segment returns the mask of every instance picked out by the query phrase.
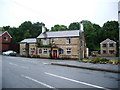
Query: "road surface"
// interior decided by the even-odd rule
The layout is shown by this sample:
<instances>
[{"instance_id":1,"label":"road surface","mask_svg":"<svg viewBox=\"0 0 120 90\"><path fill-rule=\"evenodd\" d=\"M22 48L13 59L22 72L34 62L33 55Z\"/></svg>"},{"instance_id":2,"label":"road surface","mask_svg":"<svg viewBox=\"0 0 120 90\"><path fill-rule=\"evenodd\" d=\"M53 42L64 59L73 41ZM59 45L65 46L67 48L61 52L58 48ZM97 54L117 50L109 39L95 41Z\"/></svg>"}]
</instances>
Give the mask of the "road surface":
<instances>
[{"instance_id":1,"label":"road surface","mask_svg":"<svg viewBox=\"0 0 120 90\"><path fill-rule=\"evenodd\" d=\"M94 88L98 89L99 88L103 89L118 88L118 81L119 83L118 75L117 73L113 73L107 72L90 70L86 69L75 68L67 67L53 65L49 64L51 63L51 60L47 59L31 58L19 57L3 56L2 59L2 88L47 88L58 89L58 90L61 88Z\"/></svg>"}]
</instances>

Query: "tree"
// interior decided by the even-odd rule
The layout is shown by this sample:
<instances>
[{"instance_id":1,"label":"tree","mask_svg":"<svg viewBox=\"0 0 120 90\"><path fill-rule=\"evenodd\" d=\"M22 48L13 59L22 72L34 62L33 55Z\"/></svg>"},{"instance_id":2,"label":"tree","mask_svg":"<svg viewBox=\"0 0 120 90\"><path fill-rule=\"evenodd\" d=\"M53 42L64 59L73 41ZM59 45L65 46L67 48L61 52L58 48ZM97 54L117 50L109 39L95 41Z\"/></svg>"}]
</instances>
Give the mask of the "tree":
<instances>
[{"instance_id":1,"label":"tree","mask_svg":"<svg viewBox=\"0 0 120 90\"><path fill-rule=\"evenodd\" d=\"M63 25L57 25L59 24L55 25L53 26L55 27L51 27L51 31L60 31L67 30L67 26Z\"/></svg>"},{"instance_id":2,"label":"tree","mask_svg":"<svg viewBox=\"0 0 120 90\"><path fill-rule=\"evenodd\" d=\"M104 34L104 38L102 39L109 38L116 41L119 40L119 31L118 26L119 26L117 21L108 21L105 23L104 24L102 28L102 30Z\"/></svg>"},{"instance_id":3,"label":"tree","mask_svg":"<svg viewBox=\"0 0 120 90\"><path fill-rule=\"evenodd\" d=\"M93 25L90 21L86 20L82 20L84 27L84 33L87 47L88 47L90 51L94 50L95 48L95 39L94 41L95 34Z\"/></svg>"},{"instance_id":4,"label":"tree","mask_svg":"<svg viewBox=\"0 0 120 90\"><path fill-rule=\"evenodd\" d=\"M3 29L6 31L10 29L10 26L3 26Z\"/></svg>"},{"instance_id":5,"label":"tree","mask_svg":"<svg viewBox=\"0 0 120 90\"><path fill-rule=\"evenodd\" d=\"M70 30L79 30L80 26L78 22L74 22L72 23L68 26L69 31Z\"/></svg>"},{"instance_id":6,"label":"tree","mask_svg":"<svg viewBox=\"0 0 120 90\"><path fill-rule=\"evenodd\" d=\"M39 22L35 22L37 23L33 23L31 28L30 33L32 36L30 36L36 38L42 31L42 26L45 26L45 24L41 22L42 23ZM46 27L46 29L47 29L47 28Z\"/></svg>"}]
</instances>

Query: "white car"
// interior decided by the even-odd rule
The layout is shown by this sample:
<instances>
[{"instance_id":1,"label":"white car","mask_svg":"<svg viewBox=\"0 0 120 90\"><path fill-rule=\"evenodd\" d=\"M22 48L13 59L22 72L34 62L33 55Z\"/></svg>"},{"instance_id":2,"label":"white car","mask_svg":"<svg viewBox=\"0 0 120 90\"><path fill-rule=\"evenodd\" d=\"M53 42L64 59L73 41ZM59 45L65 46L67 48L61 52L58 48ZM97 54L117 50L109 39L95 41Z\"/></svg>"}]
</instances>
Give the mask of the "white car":
<instances>
[{"instance_id":1,"label":"white car","mask_svg":"<svg viewBox=\"0 0 120 90\"><path fill-rule=\"evenodd\" d=\"M10 50L2 53L3 55L12 56L16 56L17 53L14 51Z\"/></svg>"}]
</instances>

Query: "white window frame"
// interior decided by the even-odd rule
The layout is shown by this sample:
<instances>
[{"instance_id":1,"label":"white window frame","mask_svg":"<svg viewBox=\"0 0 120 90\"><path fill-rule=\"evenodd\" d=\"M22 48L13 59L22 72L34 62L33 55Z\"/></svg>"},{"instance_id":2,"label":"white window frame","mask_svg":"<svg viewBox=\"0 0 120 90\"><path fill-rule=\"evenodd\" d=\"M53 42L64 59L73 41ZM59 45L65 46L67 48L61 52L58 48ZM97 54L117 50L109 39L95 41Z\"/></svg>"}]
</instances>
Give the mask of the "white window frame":
<instances>
[{"instance_id":1,"label":"white window frame","mask_svg":"<svg viewBox=\"0 0 120 90\"><path fill-rule=\"evenodd\" d=\"M67 48L66 51L66 55L71 55L71 50L72 51L70 48ZM68 53L69 51L70 53Z\"/></svg>"},{"instance_id":2,"label":"white window frame","mask_svg":"<svg viewBox=\"0 0 120 90\"><path fill-rule=\"evenodd\" d=\"M110 43L109 42L109 47L113 47L114 47L114 43ZM112 44L112 46L110 45Z\"/></svg>"},{"instance_id":3,"label":"white window frame","mask_svg":"<svg viewBox=\"0 0 120 90\"><path fill-rule=\"evenodd\" d=\"M8 37L4 37L4 40L8 41Z\"/></svg>"},{"instance_id":4,"label":"white window frame","mask_svg":"<svg viewBox=\"0 0 120 90\"><path fill-rule=\"evenodd\" d=\"M24 47L22 50L22 54L25 55L26 53L26 51Z\"/></svg>"},{"instance_id":5,"label":"white window frame","mask_svg":"<svg viewBox=\"0 0 120 90\"><path fill-rule=\"evenodd\" d=\"M107 47L107 45L108 44L104 43L103 42L102 47L106 48L104 47Z\"/></svg>"},{"instance_id":6,"label":"white window frame","mask_svg":"<svg viewBox=\"0 0 120 90\"><path fill-rule=\"evenodd\" d=\"M55 39L53 38L51 38L51 43L55 43Z\"/></svg>"},{"instance_id":7,"label":"white window frame","mask_svg":"<svg viewBox=\"0 0 120 90\"><path fill-rule=\"evenodd\" d=\"M30 48L30 53L32 54L35 53L35 48ZM33 53L32 52L33 50Z\"/></svg>"},{"instance_id":8,"label":"white window frame","mask_svg":"<svg viewBox=\"0 0 120 90\"><path fill-rule=\"evenodd\" d=\"M47 39L44 39L43 41L43 45L47 45Z\"/></svg>"},{"instance_id":9,"label":"white window frame","mask_svg":"<svg viewBox=\"0 0 120 90\"><path fill-rule=\"evenodd\" d=\"M47 54L47 49L43 49L43 54L46 54ZM45 53L45 52L46 52L46 53Z\"/></svg>"},{"instance_id":10,"label":"white window frame","mask_svg":"<svg viewBox=\"0 0 120 90\"><path fill-rule=\"evenodd\" d=\"M71 39L69 38L66 39L66 44L70 44L71 43Z\"/></svg>"}]
</instances>

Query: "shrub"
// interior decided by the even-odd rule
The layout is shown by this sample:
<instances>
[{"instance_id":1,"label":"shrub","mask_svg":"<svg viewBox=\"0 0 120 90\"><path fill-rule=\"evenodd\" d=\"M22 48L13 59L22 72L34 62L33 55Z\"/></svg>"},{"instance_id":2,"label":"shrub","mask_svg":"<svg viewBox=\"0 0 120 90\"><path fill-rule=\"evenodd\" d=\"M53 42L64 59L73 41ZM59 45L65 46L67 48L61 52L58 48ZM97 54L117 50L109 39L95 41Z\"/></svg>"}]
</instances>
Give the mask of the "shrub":
<instances>
[{"instance_id":1,"label":"shrub","mask_svg":"<svg viewBox=\"0 0 120 90\"><path fill-rule=\"evenodd\" d=\"M89 62L89 60L83 60L83 62Z\"/></svg>"},{"instance_id":2,"label":"shrub","mask_svg":"<svg viewBox=\"0 0 120 90\"><path fill-rule=\"evenodd\" d=\"M110 60L109 63L114 64L120 64L120 60Z\"/></svg>"},{"instance_id":3,"label":"shrub","mask_svg":"<svg viewBox=\"0 0 120 90\"><path fill-rule=\"evenodd\" d=\"M109 61L109 59L96 57L97 58L91 58L93 59L89 62L94 63L108 63Z\"/></svg>"}]
</instances>

